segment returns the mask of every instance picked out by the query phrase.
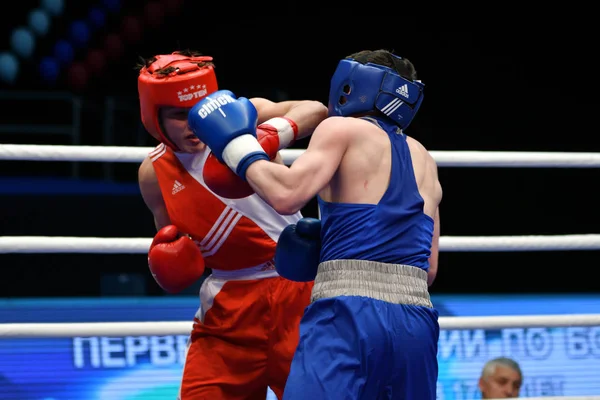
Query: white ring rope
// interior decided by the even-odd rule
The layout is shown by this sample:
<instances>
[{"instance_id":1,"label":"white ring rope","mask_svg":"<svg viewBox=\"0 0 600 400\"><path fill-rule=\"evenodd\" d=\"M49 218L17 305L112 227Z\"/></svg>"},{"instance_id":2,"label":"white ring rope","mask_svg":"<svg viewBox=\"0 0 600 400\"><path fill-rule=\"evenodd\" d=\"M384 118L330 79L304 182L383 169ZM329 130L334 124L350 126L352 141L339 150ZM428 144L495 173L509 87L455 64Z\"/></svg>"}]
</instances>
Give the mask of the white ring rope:
<instances>
[{"instance_id":1,"label":"white ring rope","mask_svg":"<svg viewBox=\"0 0 600 400\"><path fill-rule=\"evenodd\" d=\"M600 167L600 153L575 153L505 152L451 151L431 151L439 166L454 167L580 167L585 168ZM593 234L545 236L539 235L520 236L472 237L440 237L440 251L529 251L592 250L600 249L600 235ZM54 237L40 237L32 236L12 237L0 237L0 253L145 253L149 247L150 239L140 238ZM0 145L0 160L57 161L128 162L141 162L153 148L146 147L25 145ZM282 150L284 161L289 165L302 153L304 149Z\"/></svg>"},{"instance_id":2,"label":"white ring rope","mask_svg":"<svg viewBox=\"0 0 600 400\"><path fill-rule=\"evenodd\" d=\"M189 335L193 325L192 321L155 322L43 323L0 323L0 338L42 338L104 336L120 337L125 336L142 336ZM439 167L481 167L600 168L600 153L464 151L430 151ZM14 237L0 237L0 253L146 253L151 242L149 238L50 237L42 236L28 236ZM440 237L440 251L538 251L561 250L600 250L600 234L579 235L468 237ZM24 145L0 145L0 160L95 162L112 162L131 163L140 162L154 149L149 147ZM504 316L466 317L439 317L440 328L444 330L567 327L600 326L600 314ZM533 397L528 400L600 400L600 396L560 396L556 397ZM289 165L303 153L305 149L285 149L280 152L285 163Z\"/></svg>"},{"instance_id":3,"label":"white ring rope","mask_svg":"<svg viewBox=\"0 0 600 400\"><path fill-rule=\"evenodd\" d=\"M545 396L543 397L530 397L508 398L504 398L503 400L600 400L600 396L551 396L547 397ZM489 400L502 400L501 399L491 399Z\"/></svg>"},{"instance_id":4,"label":"white ring rope","mask_svg":"<svg viewBox=\"0 0 600 400\"><path fill-rule=\"evenodd\" d=\"M103 336L153 336L176 335L189 335L193 325L193 321L162 321L158 322L103 322L81 323L8 323L0 324L0 337L25 338L58 337ZM440 329L449 330L467 330L478 329L497 330L507 328L540 328L600 326L600 314L573 314L569 315L539 315L505 316L457 317L439 317Z\"/></svg>"},{"instance_id":5,"label":"white ring rope","mask_svg":"<svg viewBox=\"0 0 600 400\"><path fill-rule=\"evenodd\" d=\"M507 152L485 151L430 151L432 155L440 167L519 167L560 168L564 167L575 168L600 168L600 153L568 152ZM153 148L149 147L97 146L26 145L12 144L2 144L0 148L0 160L43 161L72 161L95 162L120 162L124 163L141 162ZM290 165L305 149L283 149L281 153L285 163Z\"/></svg>"},{"instance_id":6,"label":"white ring rope","mask_svg":"<svg viewBox=\"0 0 600 400\"><path fill-rule=\"evenodd\" d=\"M485 152L473 151L431 151L439 166L454 167L580 167L585 168L600 167L600 153ZM440 237L440 251L538 251L561 250L593 250L600 249L600 235L586 234L584 235L557 235L551 236L531 235L527 236L467 237ZM0 253L141 253L146 252L149 245L149 239L135 238L27 237L0 237ZM27 145L7 144L0 146L0 160L55 161L128 162L141 162L153 148L147 147ZM305 149L288 149L281 152L286 163L291 164Z\"/></svg>"},{"instance_id":7,"label":"white ring rope","mask_svg":"<svg viewBox=\"0 0 600 400\"><path fill-rule=\"evenodd\" d=\"M462 252L466 251L497 252L534 251L600 250L600 234L531 236L444 236L440 238L439 250L445 252ZM77 253L98 254L102 253L111 254L139 254L147 252L151 243L152 238L112 238L90 237L59 237L37 236L0 236L0 254L15 253Z\"/></svg>"}]
</instances>

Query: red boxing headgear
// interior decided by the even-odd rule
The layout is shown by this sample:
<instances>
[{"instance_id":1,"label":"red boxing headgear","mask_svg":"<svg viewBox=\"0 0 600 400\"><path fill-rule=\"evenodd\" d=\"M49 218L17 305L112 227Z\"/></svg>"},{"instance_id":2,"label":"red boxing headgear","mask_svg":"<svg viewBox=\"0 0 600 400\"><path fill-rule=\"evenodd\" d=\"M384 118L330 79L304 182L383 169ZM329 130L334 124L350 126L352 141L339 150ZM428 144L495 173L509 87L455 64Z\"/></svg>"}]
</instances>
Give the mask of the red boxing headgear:
<instances>
[{"instance_id":1,"label":"red boxing headgear","mask_svg":"<svg viewBox=\"0 0 600 400\"><path fill-rule=\"evenodd\" d=\"M169 55L158 55L152 64L141 69L138 79L138 88L140 104L141 119L147 131L154 137L174 150L178 150L175 144L171 141L162 128L159 119L159 107L191 108L204 97L218 90L216 76L212 65L205 65L206 62L212 61L212 57L206 56L187 56L174 53ZM159 74L155 72L168 67L174 67L173 72L166 74Z\"/></svg>"}]
</instances>

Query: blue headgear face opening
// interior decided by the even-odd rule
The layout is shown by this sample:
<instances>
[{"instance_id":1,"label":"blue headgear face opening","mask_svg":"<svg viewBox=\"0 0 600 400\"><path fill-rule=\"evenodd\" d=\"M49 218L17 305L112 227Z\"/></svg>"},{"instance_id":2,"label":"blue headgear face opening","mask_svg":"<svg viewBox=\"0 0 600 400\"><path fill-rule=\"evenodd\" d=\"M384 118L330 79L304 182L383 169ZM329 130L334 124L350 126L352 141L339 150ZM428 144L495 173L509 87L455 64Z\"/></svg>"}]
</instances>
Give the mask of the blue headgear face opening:
<instances>
[{"instance_id":1,"label":"blue headgear face opening","mask_svg":"<svg viewBox=\"0 0 600 400\"><path fill-rule=\"evenodd\" d=\"M393 69L372 63L362 64L350 59L345 59L340 61L331 81L329 100L329 116L346 116L378 110L391 119L404 130L410 125L422 102L424 84L419 81L410 81L397 74Z\"/></svg>"}]
</instances>

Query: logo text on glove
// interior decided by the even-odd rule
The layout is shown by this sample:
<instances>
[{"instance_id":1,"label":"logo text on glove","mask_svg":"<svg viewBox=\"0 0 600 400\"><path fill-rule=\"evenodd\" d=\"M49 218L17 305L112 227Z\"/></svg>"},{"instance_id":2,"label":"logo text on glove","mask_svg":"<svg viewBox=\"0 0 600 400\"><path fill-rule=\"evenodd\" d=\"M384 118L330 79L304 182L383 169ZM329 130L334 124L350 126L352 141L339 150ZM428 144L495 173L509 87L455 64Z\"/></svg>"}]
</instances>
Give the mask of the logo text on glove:
<instances>
[{"instance_id":1,"label":"logo text on glove","mask_svg":"<svg viewBox=\"0 0 600 400\"><path fill-rule=\"evenodd\" d=\"M198 111L198 115L203 119L209 115L217 109L225 118L226 116L221 107L229 103L237 101L228 95L221 95L215 98L206 97L205 101L201 108Z\"/></svg>"}]
</instances>

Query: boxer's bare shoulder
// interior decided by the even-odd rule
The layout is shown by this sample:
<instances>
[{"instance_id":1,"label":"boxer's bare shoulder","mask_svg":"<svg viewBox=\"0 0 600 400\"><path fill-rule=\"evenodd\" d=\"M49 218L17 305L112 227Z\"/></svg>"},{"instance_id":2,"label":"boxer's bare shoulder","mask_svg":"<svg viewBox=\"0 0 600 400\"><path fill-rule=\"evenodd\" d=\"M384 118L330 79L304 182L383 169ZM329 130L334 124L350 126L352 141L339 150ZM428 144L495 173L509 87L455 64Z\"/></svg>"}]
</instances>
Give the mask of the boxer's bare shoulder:
<instances>
[{"instance_id":1,"label":"boxer's bare shoulder","mask_svg":"<svg viewBox=\"0 0 600 400\"><path fill-rule=\"evenodd\" d=\"M146 157L142 162L139 167L138 172L138 181L140 188L143 197L150 196L157 191L160 195L160 189L157 176L153 166L150 157Z\"/></svg>"},{"instance_id":2,"label":"boxer's bare shoulder","mask_svg":"<svg viewBox=\"0 0 600 400\"><path fill-rule=\"evenodd\" d=\"M152 213L154 217L157 229L170 224L170 221L164 200L162 196L158 179L150 158L146 157L140 165L138 172L138 183L142 197L146 205Z\"/></svg>"},{"instance_id":3,"label":"boxer's bare shoulder","mask_svg":"<svg viewBox=\"0 0 600 400\"><path fill-rule=\"evenodd\" d=\"M417 158L425 163L435 165L437 170L437 165L435 160L428 150L421 143L415 139L407 135L407 143L410 149L411 155L413 158Z\"/></svg>"},{"instance_id":4,"label":"boxer's bare shoulder","mask_svg":"<svg viewBox=\"0 0 600 400\"><path fill-rule=\"evenodd\" d=\"M407 143L410 150L415 178L419 187L419 191L426 197L426 204L429 199L433 211L442 199L442 190L438 175L438 167L436 161L428 150L419 142L413 138L407 136Z\"/></svg>"}]
</instances>

